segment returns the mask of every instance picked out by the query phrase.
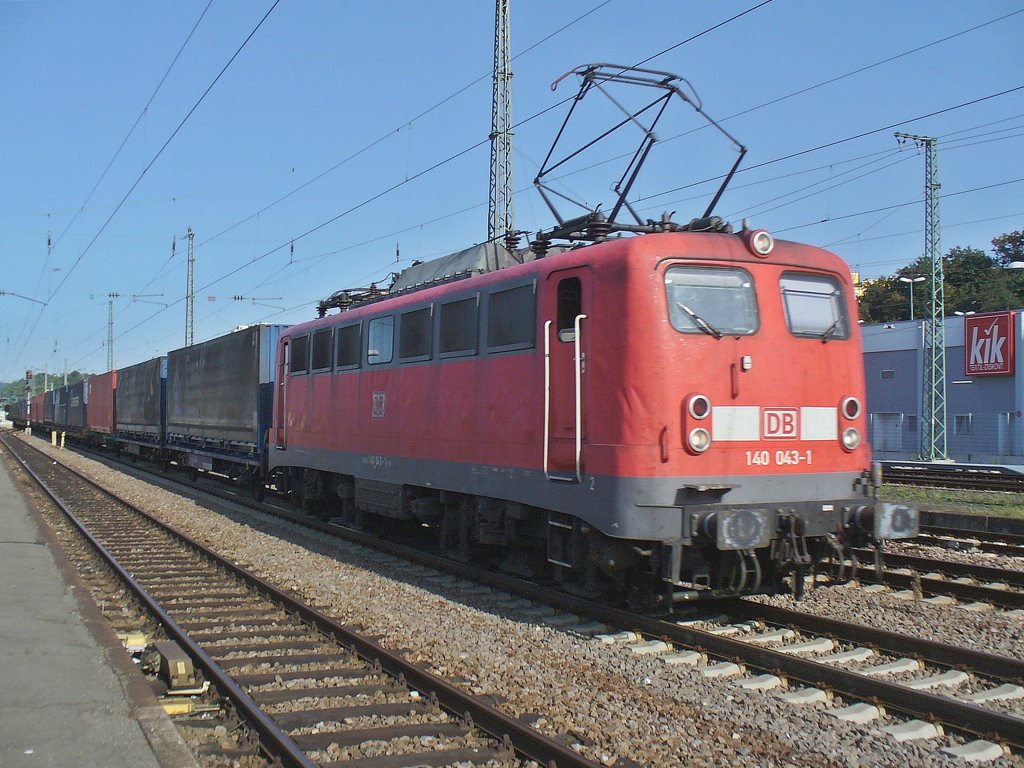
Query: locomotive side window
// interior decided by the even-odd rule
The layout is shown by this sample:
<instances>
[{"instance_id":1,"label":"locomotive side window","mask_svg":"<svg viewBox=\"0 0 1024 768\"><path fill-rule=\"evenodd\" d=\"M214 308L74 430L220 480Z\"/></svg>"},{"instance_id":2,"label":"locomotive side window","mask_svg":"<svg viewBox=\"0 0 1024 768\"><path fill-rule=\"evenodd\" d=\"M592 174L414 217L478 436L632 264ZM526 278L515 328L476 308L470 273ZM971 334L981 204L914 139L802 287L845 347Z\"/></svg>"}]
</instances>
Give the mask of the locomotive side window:
<instances>
[{"instance_id":1,"label":"locomotive side window","mask_svg":"<svg viewBox=\"0 0 1024 768\"><path fill-rule=\"evenodd\" d=\"M337 329L337 342L336 359L338 368L355 368L359 366L360 360L361 338L361 324L354 324Z\"/></svg>"},{"instance_id":2,"label":"locomotive side window","mask_svg":"<svg viewBox=\"0 0 1024 768\"><path fill-rule=\"evenodd\" d=\"M478 337L478 318L479 300L477 296L472 298L440 304L440 354L472 354L477 351Z\"/></svg>"},{"instance_id":3,"label":"locomotive side window","mask_svg":"<svg viewBox=\"0 0 1024 768\"><path fill-rule=\"evenodd\" d=\"M374 365L391 362L393 356L394 334L394 316L388 316L370 319L368 326L368 344L367 357L369 364Z\"/></svg>"},{"instance_id":4,"label":"locomotive side window","mask_svg":"<svg viewBox=\"0 0 1024 768\"><path fill-rule=\"evenodd\" d=\"M847 339L851 334L840 284L834 277L794 272L786 272L780 278L780 287L787 325L793 335L802 337L819 338L824 341L831 339Z\"/></svg>"},{"instance_id":5,"label":"locomotive side window","mask_svg":"<svg viewBox=\"0 0 1024 768\"><path fill-rule=\"evenodd\" d=\"M571 342L575 340L575 323L576 317L582 314L582 285L578 276L560 280L557 290L557 309L558 339L563 342Z\"/></svg>"},{"instance_id":6,"label":"locomotive side window","mask_svg":"<svg viewBox=\"0 0 1024 768\"><path fill-rule=\"evenodd\" d=\"M309 369L309 336L305 335L300 337L291 338L290 373L295 374L307 373Z\"/></svg>"},{"instance_id":7,"label":"locomotive side window","mask_svg":"<svg viewBox=\"0 0 1024 768\"><path fill-rule=\"evenodd\" d=\"M312 367L313 371L327 370L331 368L333 364L332 358L333 346L333 329L324 329L315 332L312 337Z\"/></svg>"},{"instance_id":8,"label":"locomotive side window","mask_svg":"<svg viewBox=\"0 0 1024 768\"><path fill-rule=\"evenodd\" d=\"M429 359L431 353L432 339L432 311L430 306L425 308L408 312L402 314L399 330L399 357L403 360L418 360Z\"/></svg>"},{"instance_id":9,"label":"locomotive side window","mask_svg":"<svg viewBox=\"0 0 1024 768\"><path fill-rule=\"evenodd\" d=\"M533 346L535 335L535 296L533 283L519 287L489 294L487 328L487 337L488 347L493 350L528 348Z\"/></svg>"},{"instance_id":10,"label":"locomotive side window","mask_svg":"<svg viewBox=\"0 0 1024 768\"><path fill-rule=\"evenodd\" d=\"M683 333L703 333L719 338L724 335L732 336L751 335L759 329L759 317L752 277L746 270L735 268L676 266L666 270L665 281L670 319L674 328Z\"/></svg>"}]
</instances>

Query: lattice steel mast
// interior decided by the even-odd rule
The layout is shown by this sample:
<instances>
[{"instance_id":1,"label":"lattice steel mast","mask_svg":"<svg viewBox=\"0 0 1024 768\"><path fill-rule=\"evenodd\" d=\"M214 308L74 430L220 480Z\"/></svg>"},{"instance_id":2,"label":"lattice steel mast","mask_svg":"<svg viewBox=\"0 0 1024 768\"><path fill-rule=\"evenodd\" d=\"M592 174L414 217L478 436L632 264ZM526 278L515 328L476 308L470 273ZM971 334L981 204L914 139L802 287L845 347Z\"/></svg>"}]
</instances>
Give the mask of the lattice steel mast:
<instances>
[{"instance_id":1,"label":"lattice steel mast","mask_svg":"<svg viewBox=\"0 0 1024 768\"><path fill-rule=\"evenodd\" d=\"M187 233L188 243L187 282L186 305L185 338L185 345L190 346L194 344L195 300L194 278L195 273L194 233L190 227Z\"/></svg>"},{"instance_id":2,"label":"lattice steel mast","mask_svg":"<svg viewBox=\"0 0 1024 768\"><path fill-rule=\"evenodd\" d=\"M107 371L114 371L114 327L113 323L114 319L113 308L114 299L119 298L121 294L114 292L108 292L108 327L107 350Z\"/></svg>"},{"instance_id":3,"label":"lattice steel mast","mask_svg":"<svg viewBox=\"0 0 1024 768\"><path fill-rule=\"evenodd\" d=\"M512 73L511 68L509 9L511 0L496 0L494 55L492 90L492 103L488 236L488 242L503 238L507 241L514 238L513 187L512 161L511 88Z\"/></svg>"},{"instance_id":4,"label":"lattice steel mast","mask_svg":"<svg viewBox=\"0 0 1024 768\"><path fill-rule=\"evenodd\" d=\"M941 235L938 192L941 186L938 179L936 138L899 133L894 136L899 140L912 140L918 148L925 148L925 254L931 265L931 316L924 321L924 347L922 400L921 457L928 460L947 460L945 359L944 302L944 273L941 249Z\"/></svg>"}]
</instances>

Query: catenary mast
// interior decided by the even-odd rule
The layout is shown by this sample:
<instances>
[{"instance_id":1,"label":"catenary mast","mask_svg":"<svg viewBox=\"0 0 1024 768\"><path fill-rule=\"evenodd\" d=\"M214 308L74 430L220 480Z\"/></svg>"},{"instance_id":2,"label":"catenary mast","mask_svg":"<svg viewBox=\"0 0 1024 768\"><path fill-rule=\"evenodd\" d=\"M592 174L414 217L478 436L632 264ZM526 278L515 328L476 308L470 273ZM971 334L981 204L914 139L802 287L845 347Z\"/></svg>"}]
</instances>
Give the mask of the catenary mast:
<instances>
[{"instance_id":1,"label":"catenary mast","mask_svg":"<svg viewBox=\"0 0 1024 768\"><path fill-rule=\"evenodd\" d=\"M185 345L190 346L194 344L195 317L195 291L194 284L195 268L194 233L190 226L187 233L188 243L187 269L186 310L185 335Z\"/></svg>"},{"instance_id":2,"label":"catenary mast","mask_svg":"<svg viewBox=\"0 0 1024 768\"><path fill-rule=\"evenodd\" d=\"M509 12L510 0L496 0L492 101L489 207L488 220L488 241L493 242L503 238L508 241L514 234L512 159L511 102L511 65Z\"/></svg>"},{"instance_id":3,"label":"catenary mast","mask_svg":"<svg viewBox=\"0 0 1024 768\"><path fill-rule=\"evenodd\" d=\"M926 460L947 460L945 363L944 288L944 272L941 251L941 232L939 212L939 188L937 161L937 138L895 133L897 140L912 140L918 148L925 148L925 254L931 266L931 315L924 320L924 347L922 396L921 455Z\"/></svg>"}]
</instances>

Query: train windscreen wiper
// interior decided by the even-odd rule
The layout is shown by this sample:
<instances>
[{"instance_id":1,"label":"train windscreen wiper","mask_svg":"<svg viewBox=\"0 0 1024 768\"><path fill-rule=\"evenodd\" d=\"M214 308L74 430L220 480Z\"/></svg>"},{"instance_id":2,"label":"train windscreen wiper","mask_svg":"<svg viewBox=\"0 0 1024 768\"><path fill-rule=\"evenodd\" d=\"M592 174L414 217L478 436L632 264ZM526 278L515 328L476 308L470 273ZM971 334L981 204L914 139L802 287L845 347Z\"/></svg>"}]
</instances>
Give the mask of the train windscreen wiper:
<instances>
[{"instance_id":1,"label":"train windscreen wiper","mask_svg":"<svg viewBox=\"0 0 1024 768\"><path fill-rule=\"evenodd\" d=\"M840 319L838 317L821 335L822 343L826 343L833 335L836 331L840 323Z\"/></svg>"},{"instance_id":2,"label":"train windscreen wiper","mask_svg":"<svg viewBox=\"0 0 1024 768\"><path fill-rule=\"evenodd\" d=\"M715 328L708 322L687 306L680 302L677 302L677 306L685 312L699 329L705 333L714 337L716 340L721 339L723 334Z\"/></svg>"}]
</instances>

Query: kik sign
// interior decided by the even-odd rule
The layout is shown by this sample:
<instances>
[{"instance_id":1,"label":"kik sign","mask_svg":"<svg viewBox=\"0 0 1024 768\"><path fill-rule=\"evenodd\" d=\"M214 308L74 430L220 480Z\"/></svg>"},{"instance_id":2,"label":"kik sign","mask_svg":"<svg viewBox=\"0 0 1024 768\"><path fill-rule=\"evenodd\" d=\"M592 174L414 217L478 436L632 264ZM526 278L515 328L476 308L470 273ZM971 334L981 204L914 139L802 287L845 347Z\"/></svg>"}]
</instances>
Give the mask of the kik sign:
<instances>
[{"instance_id":1,"label":"kik sign","mask_svg":"<svg viewBox=\"0 0 1024 768\"><path fill-rule=\"evenodd\" d=\"M974 376L997 375L1014 375L1014 312L1000 312L965 317L965 374Z\"/></svg>"}]
</instances>

